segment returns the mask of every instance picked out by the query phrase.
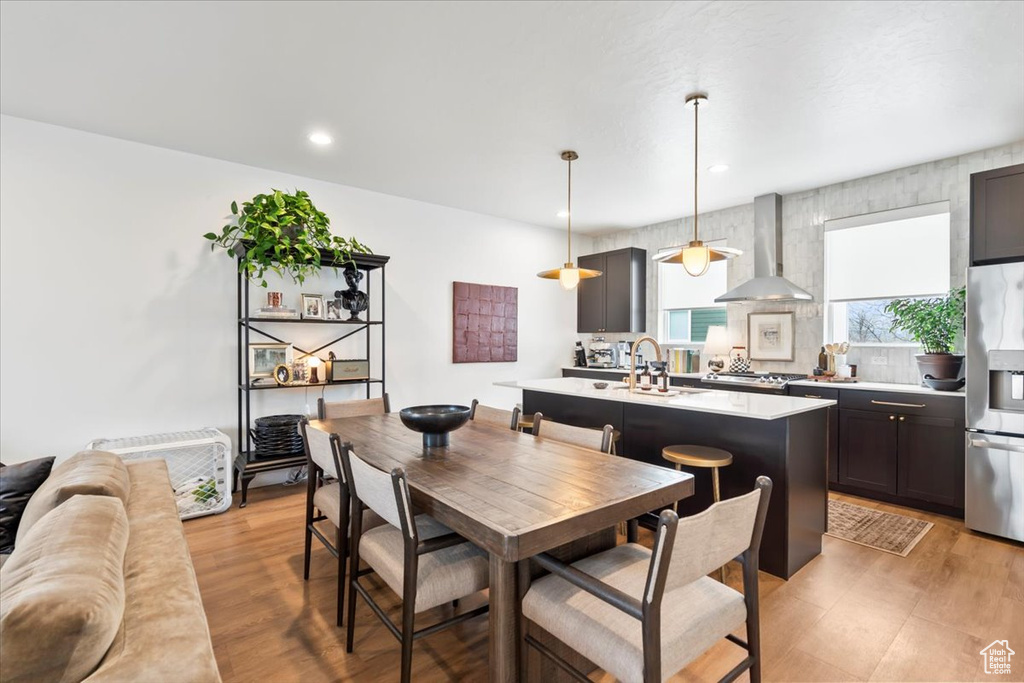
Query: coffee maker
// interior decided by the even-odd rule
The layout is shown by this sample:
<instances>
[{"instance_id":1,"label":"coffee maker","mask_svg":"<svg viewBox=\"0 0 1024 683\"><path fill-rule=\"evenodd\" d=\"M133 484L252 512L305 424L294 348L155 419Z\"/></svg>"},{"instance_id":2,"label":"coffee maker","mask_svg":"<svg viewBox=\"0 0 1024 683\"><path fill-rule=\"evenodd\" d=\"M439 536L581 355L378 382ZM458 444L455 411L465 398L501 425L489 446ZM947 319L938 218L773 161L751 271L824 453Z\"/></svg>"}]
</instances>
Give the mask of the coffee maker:
<instances>
[{"instance_id":1,"label":"coffee maker","mask_svg":"<svg viewBox=\"0 0 1024 683\"><path fill-rule=\"evenodd\" d=\"M617 367L620 368L631 369L631 343L626 341L620 341L616 343Z\"/></svg>"},{"instance_id":2,"label":"coffee maker","mask_svg":"<svg viewBox=\"0 0 1024 683\"><path fill-rule=\"evenodd\" d=\"M588 359L588 366L598 368L613 368L617 367L618 363L616 348L613 344L605 341L603 337L594 337L589 346L590 356Z\"/></svg>"}]
</instances>

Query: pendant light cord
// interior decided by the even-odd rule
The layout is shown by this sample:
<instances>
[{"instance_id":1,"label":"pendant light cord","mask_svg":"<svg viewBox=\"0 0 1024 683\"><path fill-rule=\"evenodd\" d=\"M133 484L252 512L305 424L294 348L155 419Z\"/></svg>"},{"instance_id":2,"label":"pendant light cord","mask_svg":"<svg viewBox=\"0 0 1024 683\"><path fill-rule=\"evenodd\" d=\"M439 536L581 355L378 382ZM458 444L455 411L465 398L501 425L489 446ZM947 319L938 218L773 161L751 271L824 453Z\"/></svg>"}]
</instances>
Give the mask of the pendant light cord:
<instances>
[{"instance_id":1,"label":"pendant light cord","mask_svg":"<svg viewBox=\"0 0 1024 683\"><path fill-rule=\"evenodd\" d=\"M694 155L694 215L693 219L694 227L694 241L698 241L698 115L700 100L697 98L694 102L694 117L695 121L694 132L694 142L695 146Z\"/></svg>"},{"instance_id":2,"label":"pendant light cord","mask_svg":"<svg viewBox=\"0 0 1024 683\"><path fill-rule=\"evenodd\" d=\"M568 235L567 246L568 250L567 257L567 263L572 263L571 250L571 171L572 159L568 160L567 204L567 229Z\"/></svg>"}]
</instances>

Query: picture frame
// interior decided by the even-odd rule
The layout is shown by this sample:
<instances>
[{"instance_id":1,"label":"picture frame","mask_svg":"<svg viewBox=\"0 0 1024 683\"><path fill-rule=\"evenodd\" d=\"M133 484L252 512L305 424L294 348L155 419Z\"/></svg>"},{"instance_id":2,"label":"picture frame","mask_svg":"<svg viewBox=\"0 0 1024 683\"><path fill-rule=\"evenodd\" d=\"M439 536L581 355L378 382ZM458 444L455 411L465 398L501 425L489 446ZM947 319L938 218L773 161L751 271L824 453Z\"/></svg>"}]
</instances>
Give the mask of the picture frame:
<instances>
[{"instance_id":1,"label":"picture frame","mask_svg":"<svg viewBox=\"0 0 1024 683\"><path fill-rule=\"evenodd\" d=\"M307 319L326 320L326 314L325 297L321 294L317 294L301 293L301 315L302 319Z\"/></svg>"},{"instance_id":2,"label":"picture frame","mask_svg":"<svg viewBox=\"0 0 1024 683\"><path fill-rule=\"evenodd\" d=\"M274 368L273 376L278 385L288 385L292 380L292 373L291 366L282 362Z\"/></svg>"},{"instance_id":3,"label":"picture frame","mask_svg":"<svg viewBox=\"0 0 1024 683\"><path fill-rule=\"evenodd\" d=\"M795 312L750 312L748 316L748 339L749 359L763 361L793 361L795 354Z\"/></svg>"},{"instance_id":4,"label":"picture frame","mask_svg":"<svg viewBox=\"0 0 1024 683\"><path fill-rule=\"evenodd\" d=\"M250 343L249 348L249 372L250 378L273 378L275 374L275 368L282 364L290 367L293 361L293 348L291 344L283 343Z\"/></svg>"}]
</instances>

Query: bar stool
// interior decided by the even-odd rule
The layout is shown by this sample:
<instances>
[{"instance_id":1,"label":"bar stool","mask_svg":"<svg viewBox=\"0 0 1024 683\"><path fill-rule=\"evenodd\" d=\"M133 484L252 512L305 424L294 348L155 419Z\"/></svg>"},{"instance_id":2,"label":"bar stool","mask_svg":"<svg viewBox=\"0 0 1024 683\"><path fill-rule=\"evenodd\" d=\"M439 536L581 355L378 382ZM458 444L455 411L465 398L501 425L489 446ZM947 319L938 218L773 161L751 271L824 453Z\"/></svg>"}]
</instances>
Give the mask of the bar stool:
<instances>
[{"instance_id":1,"label":"bar stool","mask_svg":"<svg viewBox=\"0 0 1024 683\"><path fill-rule=\"evenodd\" d=\"M522 412L522 403L517 403L516 408L518 409L519 417L517 424L517 431L522 432L529 430L532 432L534 424L534 415L532 414L527 415Z\"/></svg>"},{"instance_id":2,"label":"bar stool","mask_svg":"<svg viewBox=\"0 0 1024 683\"><path fill-rule=\"evenodd\" d=\"M698 468L711 468L712 472L713 492L713 498L716 503L721 500L720 489L719 468L728 466L732 463L733 457L731 453L722 449L698 445L685 444L663 447L662 456L665 460L674 463L676 470L680 470L682 466ZM725 583L724 566L719 568L720 582ZM673 506L674 511L678 509L678 501Z\"/></svg>"}]
</instances>

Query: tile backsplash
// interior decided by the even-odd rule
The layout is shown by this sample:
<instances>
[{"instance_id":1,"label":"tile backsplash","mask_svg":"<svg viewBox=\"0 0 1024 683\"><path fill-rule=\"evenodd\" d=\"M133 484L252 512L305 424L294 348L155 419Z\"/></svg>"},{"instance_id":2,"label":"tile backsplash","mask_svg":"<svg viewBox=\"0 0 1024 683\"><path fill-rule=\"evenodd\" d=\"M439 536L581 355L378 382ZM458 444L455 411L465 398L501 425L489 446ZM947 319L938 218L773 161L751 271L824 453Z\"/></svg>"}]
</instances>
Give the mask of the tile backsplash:
<instances>
[{"instance_id":1,"label":"tile backsplash","mask_svg":"<svg viewBox=\"0 0 1024 683\"><path fill-rule=\"evenodd\" d=\"M808 372L816 365L824 331L823 306L823 224L827 220L945 200L950 202L950 287L965 285L969 253L970 173L1024 163L1024 141L1016 143L783 196L783 260L785 277L814 295L813 302L791 303L728 303L728 326L736 345L747 346L747 313L758 311L794 311L796 319L794 362L753 362L755 371ZM750 203L700 215L700 230L703 241L726 239L729 246L741 249L744 254L728 263L728 285L730 289L753 277L754 205ZM858 376L869 381L907 383L920 382L914 356L919 350L905 347L852 347L847 362L858 365ZM692 216L593 237L593 253L633 246L646 249L649 257L663 247L684 244L692 234ZM658 269L652 265L647 270L647 333L657 336ZM606 335L609 340L633 338L637 335ZM875 357L885 357L885 364L871 363Z\"/></svg>"}]
</instances>

